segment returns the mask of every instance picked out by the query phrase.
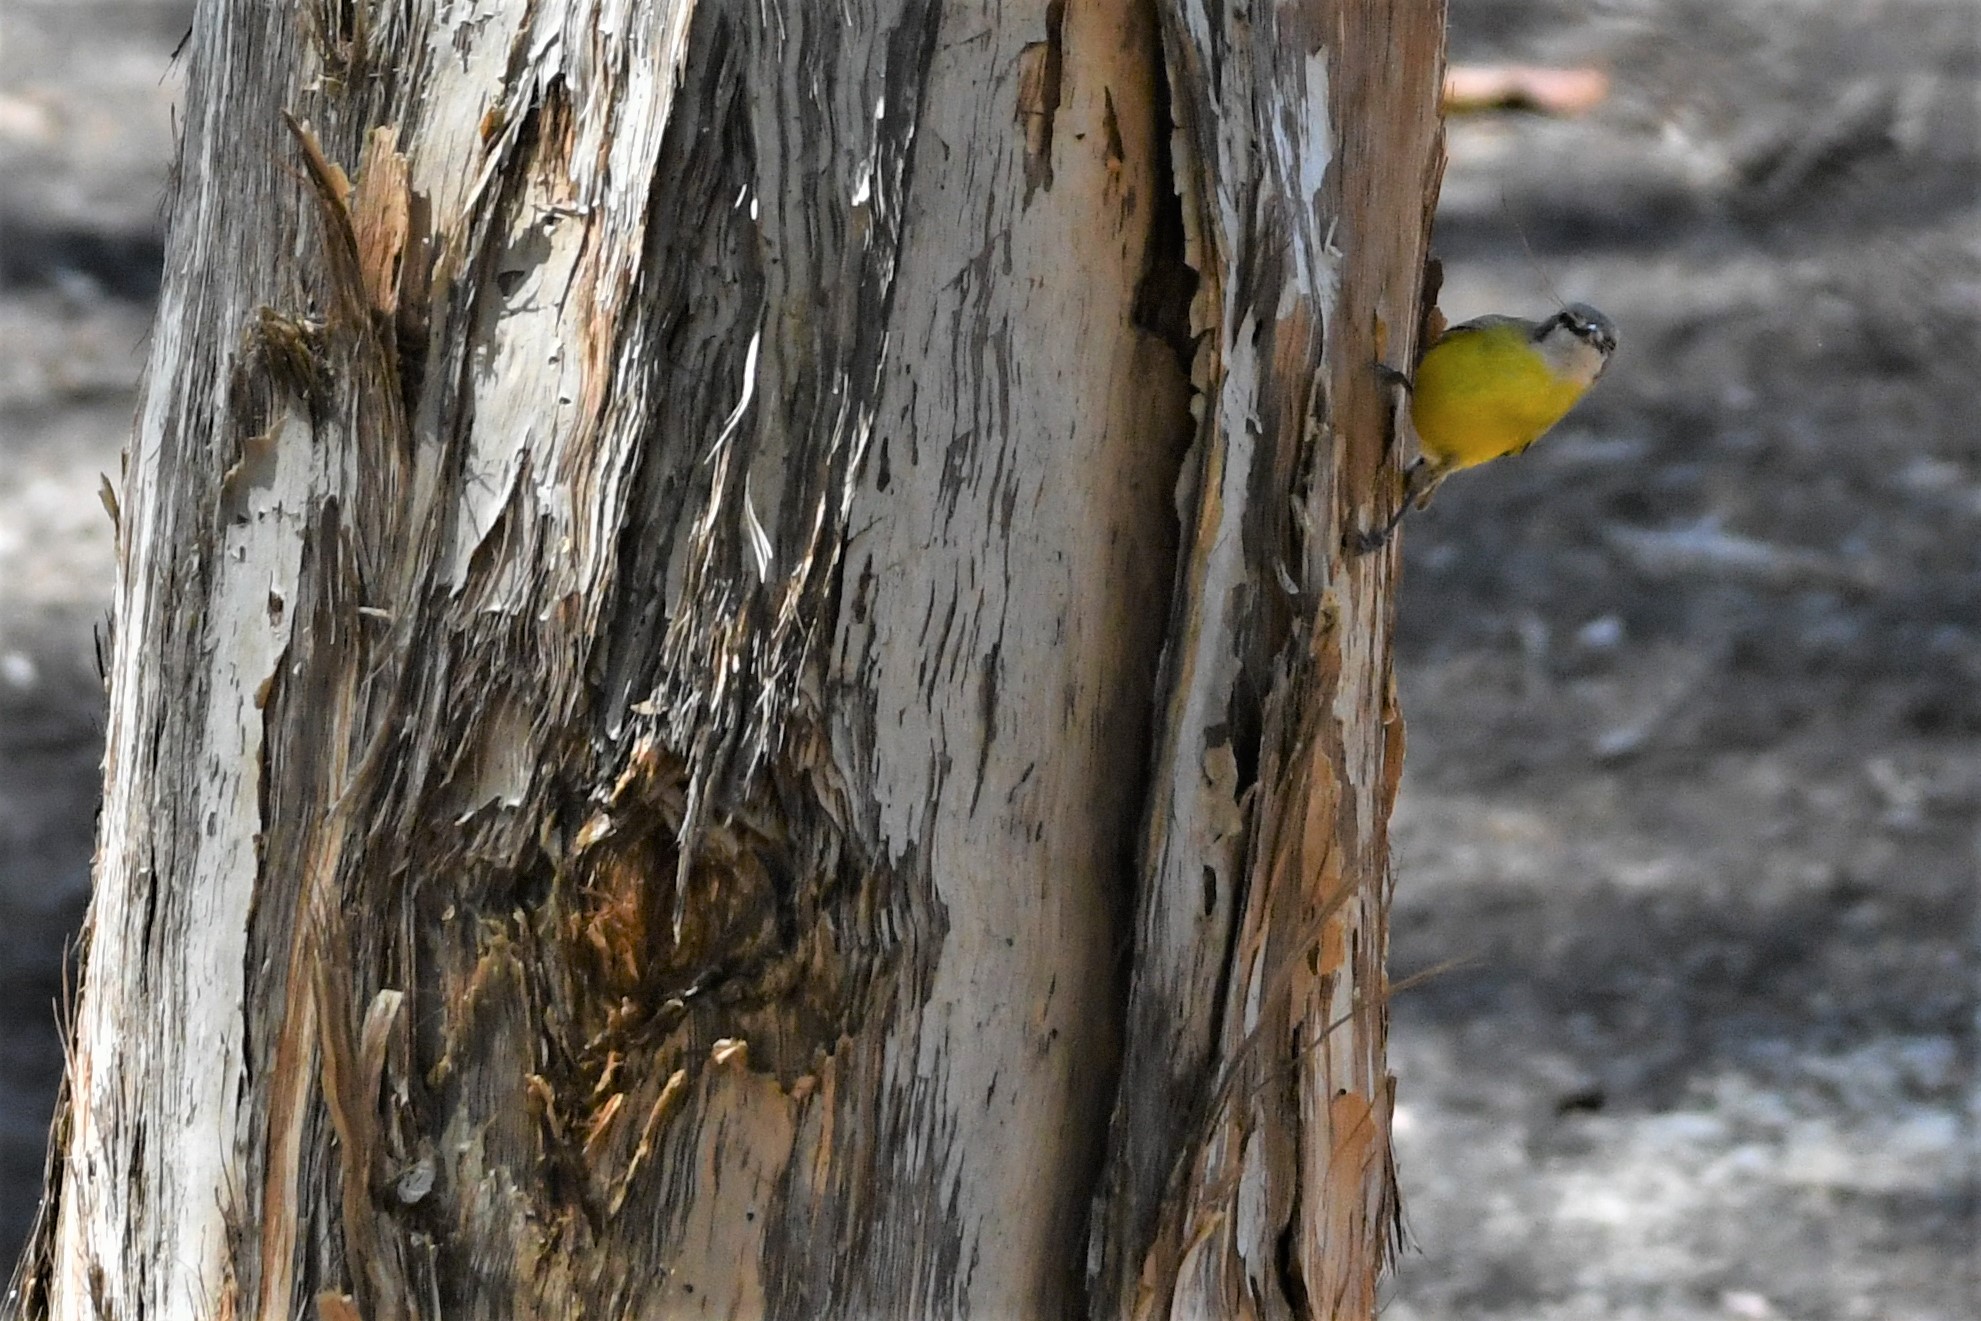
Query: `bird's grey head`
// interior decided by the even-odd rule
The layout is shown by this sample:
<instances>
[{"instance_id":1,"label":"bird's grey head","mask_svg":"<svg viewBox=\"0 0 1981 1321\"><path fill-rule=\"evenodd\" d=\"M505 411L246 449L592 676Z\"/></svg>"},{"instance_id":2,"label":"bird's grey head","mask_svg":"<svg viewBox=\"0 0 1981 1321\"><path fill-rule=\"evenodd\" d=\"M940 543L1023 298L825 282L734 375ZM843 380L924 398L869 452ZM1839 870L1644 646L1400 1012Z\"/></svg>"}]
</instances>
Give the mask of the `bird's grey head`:
<instances>
[{"instance_id":1,"label":"bird's grey head","mask_svg":"<svg viewBox=\"0 0 1981 1321\"><path fill-rule=\"evenodd\" d=\"M1570 303L1554 316L1537 323L1533 337L1542 356L1557 375L1576 379L1587 385L1602 375L1616 346L1617 339L1614 324L1603 312L1587 304Z\"/></svg>"},{"instance_id":2,"label":"bird's grey head","mask_svg":"<svg viewBox=\"0 0 1981 1321\"><path fill-rule=\"evenodd\" d=\"M1614 324L1608 316L1593 306L1580 302L1567 304L1549 324L1563 328L1594 348L1606 358L1615 351L1617 343L1617 332Z\"/></svg>"}]
</instances>

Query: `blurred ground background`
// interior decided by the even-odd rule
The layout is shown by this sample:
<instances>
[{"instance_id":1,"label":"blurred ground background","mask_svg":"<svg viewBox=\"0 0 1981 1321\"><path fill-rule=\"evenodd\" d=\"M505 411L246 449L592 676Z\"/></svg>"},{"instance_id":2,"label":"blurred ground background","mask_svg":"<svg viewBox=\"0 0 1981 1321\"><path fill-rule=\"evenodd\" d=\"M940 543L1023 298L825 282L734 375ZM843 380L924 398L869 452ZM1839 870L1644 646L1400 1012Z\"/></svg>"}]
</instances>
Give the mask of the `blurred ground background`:
<instances>
[{"instance_id":1,"label":"blurred ground background","mask_svg":"<svg viewBox=\"0 0 1981 1321\"><path fill-rule=\"evenodd\" d=\"M1971 0L1452 0L1455 59L1604 67L1611 96L1575 120L1501 114L1454 120L1440 239L1451 316L1550 310L1550 286L1612 312L1624 346L1591 401L1530 455L1447 484L1433 510L1407 524L1400 683L1410 726L1410 765L1397 821L1396 973L1461 962L1397 997L1398 1148L1412 1245L1389 1292L1389 1318L1546 1321L1963 1321L1981 1314L1981 510L1981 101L1981 18ZM10 0L0 15L0 1267L28 1227L60 1053L53 1026L63 950L84 904L101 723L91 635L109 603L111 535L95 491L127 435L157 276L173 82L166 58L187 27L187 0Z\"/></svg>"},{"instance_id":2,"label":"blurred ground background","mask_svg":"<svg viewBox=\"0 0 1981 1321\"><path fill-rule=\"evenodd\" d=\"M94 665L92 631L107 617L113 564L110 521L96 494L100 474L117 475L119 453L129 433L161 263L163 187L171 151L169 55L186 28L191 6L183 0L0 0L0 1277L7 1276L32 1218L61 1053L54 1025L64 953L83 912L98 786L103 696Z\"/></svg>"}]
</instances>

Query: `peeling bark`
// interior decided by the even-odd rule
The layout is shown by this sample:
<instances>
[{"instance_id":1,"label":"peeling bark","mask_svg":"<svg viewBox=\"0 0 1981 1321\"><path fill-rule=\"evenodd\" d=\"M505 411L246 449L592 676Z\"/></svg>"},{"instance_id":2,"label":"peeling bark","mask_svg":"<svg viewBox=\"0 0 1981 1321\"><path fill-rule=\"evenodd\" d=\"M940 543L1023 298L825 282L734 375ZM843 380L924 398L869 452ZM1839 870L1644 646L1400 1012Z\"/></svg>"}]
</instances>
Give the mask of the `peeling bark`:
<instances>
[{"instance_id":1,"label":"peeling bark","mask_svg":"<svg viewBox=\"0 0 1981 1321\"><path fill-rule=\"evenodd\" d=\"M1388 404L1370 362L1408 352L1436 173L1441 13L1361 0L1253 15L1119 0L1003 6L664 0L312 0L294 11L209 0L197 12L165 298L124 491L104 823L59 1165L21 1283L30 1315L476 1316L1366 1316L1392 1224L1383 986L1386 823L1402 754L1388 675L1393 552L1353 559L1342 538L1393 496Z\"/></svg>"},{"instance_id":2,"label":"peeling bark","mask_svg":"<svg viewBox=\"0 0 1981 1321\"><path fill-rule=\"evenodd\" d=\"M1395 1082L1386 1068L1387 823L1402 768L1402 727L1390 678L1395 554L1355 555L1348 542L1375 514L1395 432L1377 360L1410 361L1443 148L1435 91L1443 64L1443 7L1346 1L1253 13L1179 2L1163 14L1190 265L1203 275L1191 313L1199 410L1193 481L1142 856L1126 1054L1091 1254L1096 1315L1367 1318L1399 1225L1388 1131Z\"/></svg>"}]
</instances>

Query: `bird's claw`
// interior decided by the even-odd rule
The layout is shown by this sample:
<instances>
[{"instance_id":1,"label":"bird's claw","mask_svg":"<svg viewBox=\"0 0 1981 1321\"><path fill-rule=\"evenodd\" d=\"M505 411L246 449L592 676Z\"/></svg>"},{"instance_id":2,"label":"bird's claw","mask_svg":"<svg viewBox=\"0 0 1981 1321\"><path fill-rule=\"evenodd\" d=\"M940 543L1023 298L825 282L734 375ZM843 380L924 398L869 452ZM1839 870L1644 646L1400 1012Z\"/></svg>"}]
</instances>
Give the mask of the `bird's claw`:
<instances>
[{"instance_id":1,"label":"bird's claw","mask_svg":"<svg viewBox=\"0 0 1981 1321\"><path fill-rule=\"evenodd\" d=\"M1351 557L1358 558L1381 549L1389 540L1388 531L1371 532L1355 528L1344 535L1344 548Z\"/></svg>"},{"instance_id":2,"label":"bird's claw","mask_svg":"<svg viewBox=\"0 0 1981 1321\"><path fill-rule=\"evenodd\" d=\"M1344 535L1344 547L1352 557L1359 557L1381 549L1388 544L1399 525L1412 506L1407 503L1400 505L1395 514L1380 529L1373 532L1359 529L1352 530Z\"/></svg>"}]
</instances>

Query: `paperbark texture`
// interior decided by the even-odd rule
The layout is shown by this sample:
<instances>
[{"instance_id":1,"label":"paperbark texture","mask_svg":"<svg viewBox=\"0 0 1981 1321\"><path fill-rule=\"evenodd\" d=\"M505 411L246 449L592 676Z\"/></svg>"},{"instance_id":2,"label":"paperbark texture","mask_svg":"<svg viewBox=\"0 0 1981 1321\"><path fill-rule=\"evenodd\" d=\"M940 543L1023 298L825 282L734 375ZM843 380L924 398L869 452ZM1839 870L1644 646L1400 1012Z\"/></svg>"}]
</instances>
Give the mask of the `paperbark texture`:
<instances>
[{"instance_id":1,"label":"paperbark texture","mask_svg":"<svg viewBox=\"0 0 1981 1321\"><path fill-rule=\"evenodd\" d=\"M1387 824L1402 764L1402 727L1390 678L1395 556L1352 549L1392 480L1394 400L1373 367L1413 361L1430 218L1444 159L1436 95L1443 64L1443 7L1348 1L1246 10L1182 3L1165 14L1189 266L1204 275L1191 310L1199 435L1143 847L1123 1076L1093 1246L1099 1315L1367 1318L1399 1224L1388 1134L1394 1087L1385 1065Z\"/></svg>"},{"instance_id":2,"label":"paperbark texture","mask_svg":"<svg viewBox=\"0 0 1981 1321\"><path fill-rule=\"evenodd\" d=\"M1372 363L1408 361L1435 170L1441 12L1369 3L1236 13L1112 0L1011 5L647 0L310 1L293 9L208 0L196 16L167 276L143 411L124 479L106 791L83 993L45 1223L22 1274L26 1310L58 1316L449 1317L1367 1315L1392 1223L1382 972L1386 818L1401 758L1388 674L1393 556L1344 549L1395 498L1388 399Z\"/></svg>"}]
</instances>

